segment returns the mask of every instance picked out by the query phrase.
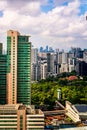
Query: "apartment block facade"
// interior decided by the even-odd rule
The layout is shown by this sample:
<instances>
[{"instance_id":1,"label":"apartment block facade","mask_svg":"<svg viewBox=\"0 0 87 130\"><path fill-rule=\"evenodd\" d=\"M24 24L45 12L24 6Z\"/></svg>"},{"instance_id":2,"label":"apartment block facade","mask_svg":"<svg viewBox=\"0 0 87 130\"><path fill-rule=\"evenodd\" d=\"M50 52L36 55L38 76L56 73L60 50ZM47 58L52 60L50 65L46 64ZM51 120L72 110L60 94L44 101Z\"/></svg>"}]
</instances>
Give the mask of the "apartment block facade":
<instances>
[{"instance_id":1,"label":"apartment block facade","mask_svg":"<svg viewBox=\"0 0 87 130\"><path fill-rule=\"evenodd\" d=\"M0 129L3 130L44 130L44 115L42 111L38 109L36 111L33 107L29 106L26 107L25 105L21 104L13 104L9 105L0 105Z\"/></svg>"}]
</instances>

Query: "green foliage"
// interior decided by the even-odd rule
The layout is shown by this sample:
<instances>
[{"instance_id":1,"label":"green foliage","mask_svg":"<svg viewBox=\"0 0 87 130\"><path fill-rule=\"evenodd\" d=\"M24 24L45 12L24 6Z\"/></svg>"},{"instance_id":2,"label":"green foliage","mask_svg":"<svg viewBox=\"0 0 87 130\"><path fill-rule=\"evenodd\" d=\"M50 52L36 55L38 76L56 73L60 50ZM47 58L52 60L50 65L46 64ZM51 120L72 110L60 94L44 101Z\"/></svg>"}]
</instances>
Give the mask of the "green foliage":
<instances>
[{"instance_id":1,"label":"green foliage","mask_svg":"<svg viewBox=\"0 0 87 130\"><path fill-rule=\"evenodd\" d=\"M57 89L61 89L62 95L61 103L62 102L64 104L66 100L67 100L74 104L79 103L87 103L87 81L81 80L80 79L72 81L67 81L66 79L64 80L61 80L57 77L55 82L53 78L52 80L50 79L51 80L46 79L48 80L43 80L40 82L33 84L32 85L32 104L34 104L38 106L43 105L54 107L52 106L54 105L56 100L57 100Z\"/></svg>"},{"instance_id":2,"label":"green foliage","mask_svg":"<svg viewBox=\"0 0 87 130\"><path fill-rule=\"evenodd\" d=\"M59 79L58 84L61 86L67 85L68 84L68 80L64 79L66 80L63 80Z\"/></svg>"},{"instance_id":3,"label":"green foliage","mask_svg":"<svg viewBox=\"0 0 87 130\"><path fill-rule=\"evenodd\" d=\"M87 81L87 76L84 76L83 79L83 81Z\"/></svg>"},{"instance_id":4,"label":"green foliage","mask_svg":"<svg viewBox=\"0 0 87 130\"><path fill-rule=\"evenodd\" d=\"M77 74L75 70L74 70L72 71L71 71L70 75L71 75L74 76L72 75L76 76Z\"/></svg>"},{"instance_id":5,"label":"green foliage","mask_svg":"<svg viewBox=\"0 0 87 130\"><path fill-rule=\"evenodd\" d=\"M37 84L39 83L35 84L32 84L32 104L41 105L50 105L54 104L56 99L57 99L56 91L56 87L55 83L49 82L43 82L45 83L41 83Z\"/></svg>"}]
</instances>

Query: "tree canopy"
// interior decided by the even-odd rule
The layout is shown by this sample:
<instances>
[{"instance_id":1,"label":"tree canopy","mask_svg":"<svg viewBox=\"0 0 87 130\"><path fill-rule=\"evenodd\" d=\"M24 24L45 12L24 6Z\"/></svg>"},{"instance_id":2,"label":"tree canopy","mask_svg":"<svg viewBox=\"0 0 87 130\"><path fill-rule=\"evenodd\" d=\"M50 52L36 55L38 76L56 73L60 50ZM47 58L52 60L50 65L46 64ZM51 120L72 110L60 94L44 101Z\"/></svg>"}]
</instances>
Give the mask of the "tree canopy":
<instances>
[{"instance_id":1,"label":"tree canopy","mask_svg":"<svg viewBox=\"0 0 87 130\"><path fill-rule=\"evenodd\" d=\"M64 79L63 77L63 81L61 78L58 77L54 78L56 77L52 78L54 77L49 77L49 81L48 79L39 81L38 83L33 83L32 86L32 104L35 104L37 106L44 105L53 107L51 106L54 106L55 102L57 99L57 90L60 89L61 89L61 103L64 104L66 100L70 101L71 103L76 104L87 103L87 81L83 79L82 81L82 79L80 80L81 79L70 81L69 82L66 78Z\"/></svg>"}]
</instances>

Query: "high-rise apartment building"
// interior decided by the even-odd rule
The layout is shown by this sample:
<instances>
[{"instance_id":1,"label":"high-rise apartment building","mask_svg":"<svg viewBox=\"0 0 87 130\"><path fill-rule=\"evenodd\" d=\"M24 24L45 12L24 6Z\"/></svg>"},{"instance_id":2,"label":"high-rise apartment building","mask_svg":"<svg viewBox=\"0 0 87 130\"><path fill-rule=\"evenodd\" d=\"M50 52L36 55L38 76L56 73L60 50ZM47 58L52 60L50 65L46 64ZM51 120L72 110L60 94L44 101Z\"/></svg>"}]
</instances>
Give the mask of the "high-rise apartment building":
<instances>
[{"instance_id":1,"label":"high-rise apartment building","mask_svg":"<svg viewBox=\"0 0 87 130\"><path fill-rule=\"evenodd\" d=\"M29 36L24 36L19 34L19 32L11 30L10 29L7 33L7 55L2 54L2 44L0 44L0 129L3 130L44 130L44 114L41 110L33 108L35 107L33 106L31 106L31 89L30 85L31 75L30 71L31 69L31 44L29 41ZM7 87L6 85L7 83Z\"/></svg>"},{"instance_id":2,"label":"high-rise apartment building","mask_svg":"<svg viewBox=\"0 0 87 130\"><path fill-rule=\"evenodd\" d=\"M31 49L31 63L34 64L32 63L37 64L38 58L38 49L33 47Z\"/></svg>"},{"instance_id":3,"label":"high-rise apartment building","mask_svg":"<svg viewBox=\"0 0 87 130\"><path fill-rule=\"evenodd\" d=\"M54 74L54 53L47 53L47 73L50 74Z\"/></svg>"},{"instance_id":4,"label":"high-rise apartment building","mask_svg":"<svg viewBox=\"0 0 87 130\"><path fill-rule=\"evenodd\" d=\"M58 63L61 64L62 64L62 52L59 52L58 55Z\"/></svg>"},{"instance_id":5,"label":"high-rise apartment building","mask_svg":"<svg viewBox=\"0 0 87 130\"><path fill-rule=\"evenodd\" d=\"M33 81L37 81L37 77L38 65L38 49L33 47L31 49L31 80Z\"/></svg>"},{"instance_id":6,"label":"high-rise apartment building","mask_svg":"<svg viewBox=\"0 0 87 130\"><path fill-rule=\"evenodd\" d=\"M68 62L68 60L67 53L63 52L62 55L62 64L67 64Z\"/></svg>"},{"instance_id":7,"label":"high-rise apartment building","mask_svg":"<svg viewBox=\"0 0 87 130\"><path fill-rule=\"evenodd\" d=\"M46 79L47 75L47 62L45 61L44 60L41 64L41 79Z\"/></svg>"},{"instance_id":8,"label":"high-rise apartment building","mask_svg":"<svg viewBox=\"0 0 87 130\"><path fill-rule=\"evenodd\" d=\"M10 29L7 33L7 103L10 104L22 103L28 105L31 103L31 94L30 79L31 81L30 75L31 59L31 43L29 41L29 36L22 35L21 36L19 32L11 30Z\"/></svg>"},{"instance_id":9,"label":"high-rise apartment building","mask_svg":"<svg viewBox=\"0 0 87 130\"><path fill-rule=\"evenodd\" d=\"M77 60L76 65L76 71L79 76L87 76L87 63L84 61Z\"/></svg>"}]
</instances>

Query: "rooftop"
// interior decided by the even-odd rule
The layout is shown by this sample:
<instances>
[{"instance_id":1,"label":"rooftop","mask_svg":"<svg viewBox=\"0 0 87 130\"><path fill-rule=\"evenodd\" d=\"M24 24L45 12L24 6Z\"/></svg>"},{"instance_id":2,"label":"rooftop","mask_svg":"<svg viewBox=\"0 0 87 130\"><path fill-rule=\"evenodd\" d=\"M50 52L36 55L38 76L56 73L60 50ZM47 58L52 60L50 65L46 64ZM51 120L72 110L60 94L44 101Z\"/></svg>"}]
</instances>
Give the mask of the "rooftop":
<instances>
[{"instance_id":1,"label":"rooftop","mask_svg":"<svg viewBox=\"0 0 87 130\"><path fill-rule=\"evenodd\" d=\"M79 112L87 112L87 105L85 104L75 104L74 106L77 110Z\"/></svg>"}]
</instances>

